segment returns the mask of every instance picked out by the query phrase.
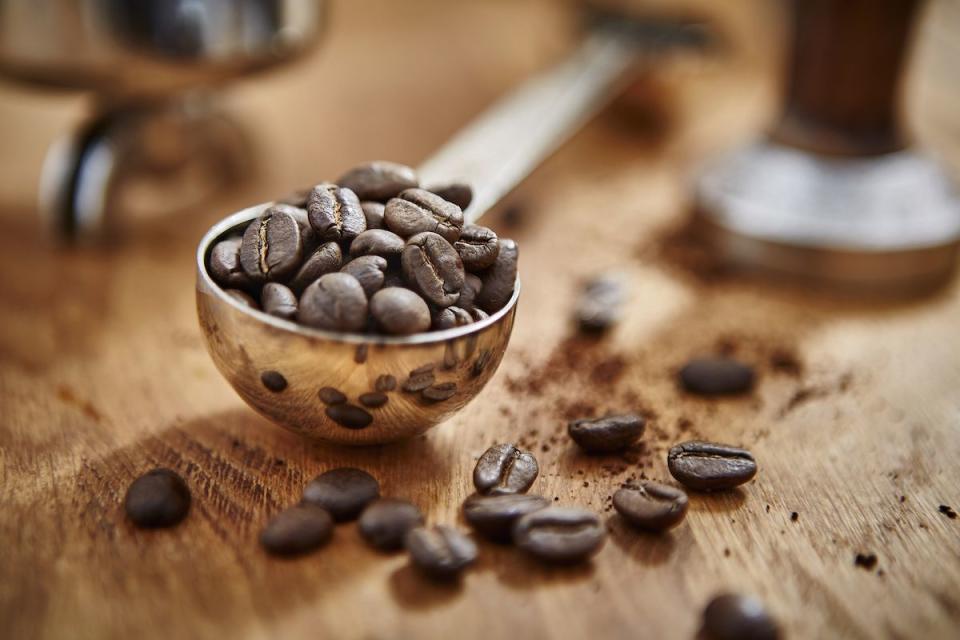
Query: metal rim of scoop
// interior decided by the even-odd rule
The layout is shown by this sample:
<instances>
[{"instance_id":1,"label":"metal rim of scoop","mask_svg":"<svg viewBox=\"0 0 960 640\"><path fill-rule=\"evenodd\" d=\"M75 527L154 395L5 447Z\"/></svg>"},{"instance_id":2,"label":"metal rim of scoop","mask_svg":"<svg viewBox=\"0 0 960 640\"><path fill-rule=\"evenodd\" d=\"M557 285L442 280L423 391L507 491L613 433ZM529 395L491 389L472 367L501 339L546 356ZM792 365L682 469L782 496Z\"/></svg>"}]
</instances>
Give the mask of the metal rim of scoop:
<instances>
[{"instance_id":1,"label":"metal rim of scoop","mask_svg":"<svg viewBox=\"0 0 960 640\"><path fill-rule=\"evenodd\" d=\"M405 336L396 336L332 331L314 328L279 318L242 304L227 294L223 288L213 280L207 269L206 258L213 245L229 231L253 220L267 208L276 203L270 202L247 208L223 218L208 230L199 243L196 256L199 278L198 287L202 284L205 289L220 300L274 328L296 334L353 344L393 344L416 345L441 343L479 331L495 324L516 305L521 288L519 275L515 281L513 293L505 305L487 318L464 326L436 331L431 331Z\"/></svg>"}]
</instances>

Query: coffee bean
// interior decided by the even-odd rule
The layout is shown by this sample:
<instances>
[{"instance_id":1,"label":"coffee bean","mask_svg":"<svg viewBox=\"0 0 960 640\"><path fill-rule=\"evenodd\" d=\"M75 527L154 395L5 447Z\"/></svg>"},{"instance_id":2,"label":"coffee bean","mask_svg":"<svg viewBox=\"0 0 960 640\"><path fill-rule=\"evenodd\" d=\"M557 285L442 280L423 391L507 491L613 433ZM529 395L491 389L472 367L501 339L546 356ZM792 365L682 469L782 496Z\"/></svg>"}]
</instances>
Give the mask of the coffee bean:
<instances>
[{"instance_id":1,"label":"coffee bean","mask_svg":"<svg viewBox=\"0 0 960 640\"><path fill-rule=\"evenodd\" d=\"M465 310L455 306L440 309L434 316L431 325L434 330L442 330L466 325L473 323L473 317Z\"/></svg>"},{"instance_id":2,"label":"coffee bean","mask_svg":"<svg viewBox=\"0 0 960 640\"><path fill-rule=\"evenodd\" d=\"M465 519L478 533L491 540L502 543L510 542L513 524L522 516L547 507L551 504L546 498L537 495L517 494L510 494L483 496L475 494L466 500L463 506Z\"/></svg>"},{"instance_id":3,"label":"coffee bean","mask_svg":"<svg viewBox=\"0 0 960 640\"><path fill-rule=\"evenodd\" d=\"M388 334L397 335L408 335L425 331L430 327L430 311L425 301L414 292L404 288L390 287L376 292L370 300L370 312L378 327Z\"/></svg>"},{"instance_id":4,"label":"coffee bean","mask_svg":"<svg viewBox=\"0 0 960 640\"><path fill-rule=\"evenodd\" d=\"M481 275L482 287L476 299L476 305L488 313L493 313L505 306L512 296L517 276L518 248L515 242L509 239L499 239L500 249L494 264Z\"/></svg>"},{"instance_id":5,"label":"coffee bean","mask_svg":"<svg viewBox=\"0 0 960 640\"><path fill-rule=\"evenodd\" d=\"M405 537L405 546L409 553L412 564L429 577L440 579L451 579L476 560L478 553L476 544L468 537L453 527L440 525L433 527L420 527L410 530Z\"/></svg>"},{"instance_id":6,"label":"coffee bean","mask_svg":"<svg viewBox=\"0 0 960 640\"><path fill-rule=\"evenodd\" d=\"M302 500L306 503L312 504L327 510L335 521L341 522L356 519L367 505L380 496L380 488L376 479L365 471L355 468L345 467L335 469L322 473L309 482L304 489Z\"/></svg>"},{"instance_id":7,"label":"coffee bean","mask_svg":"<svg viewBox=\"0 0 960 640\"><path fill-rule=\"evenodd\" d=\"M261 292L261 298L264 311L271 315L285 319L292 320L296 318L298 307L298 303L296 295L287 287L279 283L272 282L265 284Z\"/></svg>"},{"instance_id":8,"label":"coffee bean","mask_svg":"<svg viewBox=\"0 0 960 640\"><path fill-rule=\"evenodd\" d=\"M259 305L255 299L245 292L237 289L226 289L224 293L243 305L253 309L259 309Z\"/></svg>"},{"instance_id":9,"label":"coffee bean","mask_svg":"<svg viewBox=\"0 0 960 640\"><path fill-rule=\"evenodd\" d=\"M336 272L341 268L342 260L342 252L340 246L335 242L327 242L318 246L306 259L297 272L288 283L289 288L297 295L301 295L308 286L325 274Z\"/></svg>"},{"instance_id":10,"label":"coffee bean","mask_svg":"<svg viewBox=\"0 0 960 640\"><path fill-rule=\"evenodd\" d=\"M470 313L475 323L487 319L490 317L486 312L479 308L474 307L470 309Z\"/></svg>"},{"instance_id":11,"label":"coffee bean","mask_svg":"<svg viewBox=\"0 0 960 640\"><path fill-rule=\"evenodd\" d=\"M411 373L410 377L405 382L402 387L402 390L408 392L419 392L429 387L434 384L435 378L433 371L427 371L425 372Z\"/></svg>"},{"instance_id":12,"label":"coffee bean","mask_svg":"<svg viewBox=\"0 0 960 640\"><path fill-rule=\"evenodd\" d=\"M655 532L664 531L679 524L685 516L688 506L687 494L677 488L649 481L640 481L637 486L623 487L613 494L613 506L623 519L636 528Z\"/></svg>"},{"instance_id":13,"label":"coffee bean","mask_svg":"<svg viewBox=\"0 0 960 640\"><path fill-rule=\"evenodd\" d=\"M500 247L497 236L493 231L485 227L473 224L467 224L463 229L459 238L453 245L461 258L465 269L472 271L480 271L493 265L499 253Z\"/></svg>"},{"instance_id":14,"label":"coffee bean","mask_svg":"<svg viewBox=\"0 0 960 640\"><path fill-rule=\"evenodd\" d=\"M668 466L673 477L691 489L702 491L708 491L730 489L746 482L753 478L757 471L757 466L752 454L745 450L725 445L699 441L689 441L673 447L668 452Z\"/></svg>"},{"instance_id":15,"label":"coffee bean","mask_svg":"<svg viewBox=\"0 0 960 640\"><path fill-rule=\"evenodd\" d=\"M385 206L383 203L371 201L364 201L360 204L365 217L367 229L382 229L385 227L384 218L384 212Z\"/></svg>"},{"instance_id":16,"label":"coffee bean","mask_svg":"<svg viewBox=\"0 0 960 640\"><path fill-rule=\"evenodd\" d=\"M454 396L457 390L457 386L455 382L444 382L446 383L435 384L425 389L421 393L421 397L430 402L439 402L447 400Z\"/></svg>"},{"instance_id":17,"label":"coffee bean","mask_svg":"<svg viewBox=\"0 0 960 640\"><path fill-rule=\"evenodd\" d=\"M384 392L396 390L397 384L397 379L392 375L386 374L378 376L375 382L375 388L377 391Z\"/></svg>"},{"instance_id":18,"label":"coffee bean","mask_svg":"<svg viewBox=\"0 0 960 640\"><path fill-rule=\"evenodd\" d=\"M184 519L189 511L191 503L190 491L182 478L173 469L159 468L152 470L136 479L127 490L124 502L124 508L127 516L136 526L146 528L160 528L175 525Z\"/></svg>"},{"instance_id":19,"label":"coffee bean","mask_svg":"<svg viewBox=\"0 0 960 640\"><path fill-rule=\"evenodd\" d=\"M471 273L465 273L464 284L461 290L457 305L464 310L470 311L474 306L476 298L482 288L482 282L479 277Z\"/></svg>"},{"instance_id":20,"label":"coffee bean","mask_svg":"<svg viewBox=\"0 0 960 640\"><path fill-rule=\"evenodd\" d=\"M598 551L603 544L606 536L605 526L597 515L584 509L569 507L551 506L524 515L516 521L512 533L514 542L518 547L540 559L550 562L561 563L571 563L584 560Z\"/></svg>"},{"instance_id":21,"label":"coffee bean","mask_svg":"<svg viewBox=\"0 0 960 640\"><path fill-rule=\"evenodd\" d=\"M473 191L469 184L458 182L453 182L445 184L433 186L427 189L429 191L449 202L455 204L463 210L467 209L472 201L473 197Z\"/></svg>"},{"instance_id":22,"label":"coffee bean","mask_svg":"<svg viewBox=\"0 0 960 640\"><path fill-rule=\"evenodd\" d=\"M298 504L283 511L273 517L262 530L259 537L260 544L271 554L285 556L301 555L318 548L327 542L332 537L334 525L330 514L324 509L312 504Z\"/></svg>"},{"instance_id":23,"label":"coffee bean","mask_svg":"<svg viewBox=\"0 0 960 640\"><path fill-rule=\"evenodd\" d=\"M366 230L366 219L356 194L348 188L330 184L321 184L314 187L310 195L307 206L310 225L322 241L350 241Z\"/></svg>"},{"instance_id":24,"label":"coffee bean","mask_svg":"<svg viewBox=\"0 0 960 640\"><path fill-rule=\"evenodd\" d=\"M301 323L317 328L338 331L360 331L366 325L368 304L364 291L357 279L347 273L327 273L306 288L301 297L298 318Z\"/></svg>"},{"instance_id":25,"label":"coffee bean","mask_svg":"<svg viewBox=\"0 0 960 640\"><path fill-rule=\"evenodd\" d=\"M607 275L595 278L585 284L577 301L575 315L580 330L585 333L599 334L607 331L620 320L625 296L625 286L620 277Z\"/></svg>"},{"instance_id":26,"label":"coffee bean","mask_svg":"<svg viewBox=\"0 0 960 640\"><path fill-rule=\"evenodd\" d=\"M356 278L368 297L372 296L383 287L385 275L388 265L387 260L379 255L367 255L353 259L341 268L341 272L350 274Z\"/></svg>"},{"instance_id":27,"label":"coffee bean","mask_svg":"<svg viewBox=\"0 0 960 640\"><path fill-rule=\"evenodd\" d=\"M270 391L277 393L284 391L288 385L286 378L280 373L273 370L262 372L261 377L261 383Z\"/></svg>"},{"instance_id":28,"label":"coffee bean","mask_svg":"<svg viewBox=\"0 0 960 640\"><path fill-rule=\"evenodd\" d=\"M350 429L362 429L370 425L373 420L373 416L363 409L354 405L343 403L326 407L325 413L329 418L341 426Z\"/></svg>"},{"instance_id":29,"label":"coffee bean","mask_svg":"<svg viewBox=\"0 0 960 640\"><path fill-rule=\"evenodd\" d=\"M283 204L278 204L273 206L279 210L288 213L297 221L300 231L303 255L309 257L321 242L309 223L308 214L305 208Z\"/></svg>"},{"instance_id":30,"label":"coffee bean","mask_svg":"<svg viewBox=\"0 0 960 640\"><path fill-rule=\"evenodd\" d=\"M259 217L251 222L246 229L241 243L240 260L244 272L255 282L274 281L284 280L297 270L303 257L300 229L294 217L280 207L276 206L269 208Z\"/></svg>"},{"instance_id":31,"label":"coffee bean","mask_svg":"<svg viewBox=\"0 0 960 640\"><path fill-rule=\"evenodd\" d=\"M369 408L378 408L386 404L390 398L384 393L375 391L361 394L358 399L361 404Z\"/></svg>"},{"instance_id":32,"label":"coffee bean","mask_svg":"<svg viewBox=\"0 0 960 640\"><path fill-rule=\"evenodd\" d=\"M408 501L394 498L382 498L370 504L362 513L358 522L358 529L362 537L372 546L381 550L396 550L403 546L405 537L409 531L424 524L423 515L417 507Z\"/></svg>"},{"instance_id":33,"label":"coffee bean","mask_svg":"<svg viewBox=\"0 0 960 640\"><path fill-rule=\"evenodd\" d=\"M328 405L337 405L347 402L347 396L335 388L329 387L324 387L319 390L318 395L323 402Z\"/></svg>"},{"instance_id":34,"label":"coffee bean","mask_svg":"<svg viewBox=\"0 0 960 640\"><path fill-rule=\"evenodd\" d=\"M680 371L679 376L682 386L689 392L702 395L715 395L736 394L749 391L753 386L755 377L753 368L733 359L716 357L717 358L697 358L689 361Z\"/></svg>"},{"instance_id":35,"label":"coffee bean","mask_svg":"<svg viewBox=\"0 0 960 640\"><path fill-rule=\"evenodd\" d=\"M380 161L374 161L352 168L338 179L336 183L354 191L361 200L370 201L385 202L404 190L417 187L419 183L415 171L410 167L392 162Z\"/></svg>"},{"instance_id":36,"label":"coffee bean","mask_svg":"<svg viewBox=\"0 0 960 640\"><path fill-rule=\"evenodd\" d=\"M734 594L723 594L712 599L703 612L702 625L699 637L703 640L777 640L780 636L778 626L759 600L754 597Z\"/></svg>"},{"instance_id":37,"label":"coffee bean","mask_svg":"<svg viewBox=\"0 0 960 640\"><path fill-rule=\"evenodd\" d=\"M642 436L645 426L645 420L638 415L632 414L609 416L596 419L582 419L569 422L568 427L568 432L571 438L581 447L590 452L609 452L622 450L632 445Z\"/></svg>"},{"instance_id":38,"label":"coffee bean","mask_svg":"<svg viewBox=\"0 0 960 640\"><path fill-rule=\"evenodd\" d=\"M502 494L525 493L533 483L539 472L537 461L531 453L522 451L512 444L499 444L491 447L482 454L475 467L473 474L473 482L479 493L495 495Z\"/></svg>"},{"instance_id":39,"label":"coffee bean","mask_svg":"<svg viewBox=\"0 0 960 640\"><path fill-rule=\"evenodd\" d=\"M435 233L425 232L411 237L404 249L401 260L404 276L407 282L428 301L440 307L451 306L457 302L464 282L464 271L462 262L458 254L446 240Z\"/></svg>"},{"instance_id":40,"label":"coffee bean","mask_svg":"<svg viewBox=\"0 0 960 640\"><path fill-rule=\"evenodd\" d=\"M395 233L384 229L372 229L362 233L354 239L350 246L350 255L354 257L366 255L377 255L388 259L400 256L405 246L405 241Z\"/></svg>"},{"instance_id":41,"label":"coffee bean","mask_svg":"<svg viewBox=\"0 0 960 640\"><path fill-rule=\"evenodd\" d=\"M459 238L463 224L462 210L457 206L430 192L420 189L408 189L388 201L384 213L385 225L393 232L405 238L424 232L434 232L452 244Z\"/></svg>"},{"instance_id":42,"label":"coffee bean","mask_svg":"<svg viewBox=\"0 0 960 640\"><path fill-rule=\"evenodd\" d=\"M210 275L222 288L249 289L253 283L240 264L240 248L243 240L238 236L221 241L214 245L208 261Z\"/></svg>"}]
</instances>

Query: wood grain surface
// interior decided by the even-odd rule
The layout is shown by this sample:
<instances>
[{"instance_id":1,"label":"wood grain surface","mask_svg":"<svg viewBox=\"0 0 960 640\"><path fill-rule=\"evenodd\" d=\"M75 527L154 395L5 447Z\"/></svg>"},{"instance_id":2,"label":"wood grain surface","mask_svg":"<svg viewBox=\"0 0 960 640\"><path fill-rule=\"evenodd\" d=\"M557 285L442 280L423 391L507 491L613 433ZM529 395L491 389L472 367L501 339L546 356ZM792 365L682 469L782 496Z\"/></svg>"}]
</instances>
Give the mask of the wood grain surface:
<instances>
[{"instance_id":1,"label":"wood grain surface","mask_svg":"<svg viewBox=\"0 0 960 640\"><path fill-rule=\"evenodd\" d=\"M230 88L226 98L258 134L260 177L204 210L139 222L121 246L105 251L54 250L29 202L45 143L83 117L85 101L5 87L0 95L0 198L0 587L0 638L474 638L691 638L706 600L720 591L754 592L766 602L791 638L949 638L960 625L960 522L938 511L941 504L960 509L960 283L912 302L859 302L717 271L684 231L691 167L709 154L762 130L773 114L780 33L768 2L732 3L717 17L730 38L721 55L705 62L664 61L637 90L647 105L642 114L613 108L540 169L487 223L520 243L524 291L511 347L490 386L458 416L421 438L393 446L351 449L308 444L252 413L217 374L202 345L194 310L193 251L206 226L236 208L336 174L355 161L379 157L415 163L498 95L563 52L572 31L566 4L546 2L339 2L327 41L315 57L290 69ZM365 467L380 479L385 494L413 499L435 523L458 523L475 459L490 443L520 441L535 452L543 469L535 490L562 503L588 506L611 518L608 544L590 564L572 568L544 568L510 548L482 544L480 561L458 586L435 586L414 575L403 555L381 555L365 547L352 524L339 526L329 547L295 562L267 558L255 540L268 516L296 500L307 479L340 464ZM613 517L608 498L623 481L642 476L667 480L665 450L694 436L747 446L756 454L761 471L742 491L693 497L685 524L661 537L632 533ZM914 129L958 166L955 65L933 63L960 31L960 24L926 17L924 33L939 30L916 58L909 105ZM129 481L156 464L175 468L186 477L196 499L189 519L172 530L139 531L124 520L120 504ZM576 288L587 275L609 270L625 273L631 290L627 319L606 339L586 342L573 334L569 316ZM673 373L690 355L731 351L759 369L759 385L748 397L721 401L692 398L677 390ZM622 456L584 457L563 435L567 418L630 409L650 418L643 447ZM878 557L870 570L853 564L857 553Z\"/></svg>"}]
</instances>

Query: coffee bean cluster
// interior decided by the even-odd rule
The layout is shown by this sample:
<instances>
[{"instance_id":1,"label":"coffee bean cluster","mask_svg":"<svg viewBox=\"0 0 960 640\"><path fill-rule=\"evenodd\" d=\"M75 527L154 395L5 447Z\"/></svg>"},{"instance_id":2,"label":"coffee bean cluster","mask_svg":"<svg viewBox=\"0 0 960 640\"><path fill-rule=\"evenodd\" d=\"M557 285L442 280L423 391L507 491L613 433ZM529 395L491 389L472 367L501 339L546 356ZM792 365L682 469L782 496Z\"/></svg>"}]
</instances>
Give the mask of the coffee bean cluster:
<instances>
[{"instance_id":1,"label":"coffee bean cluster","mask_svg":"<svg viewBox=\"0 0 960 640\"><path fill-rule=\"evenodd\" d=\"M473 198L470 188L462 183L422 189L413 168L389 162L372 162L350 169L334 183L321 183L270 206L244 229L217 242L210 251L207 267L212 278L236 301L274 316L323 330L404 335L452 328L483 320L503 307L512 296L517 274L518 250L515 241L500 238L487 227L465 223L463 212Z\"/></svg>"}]
</instances>

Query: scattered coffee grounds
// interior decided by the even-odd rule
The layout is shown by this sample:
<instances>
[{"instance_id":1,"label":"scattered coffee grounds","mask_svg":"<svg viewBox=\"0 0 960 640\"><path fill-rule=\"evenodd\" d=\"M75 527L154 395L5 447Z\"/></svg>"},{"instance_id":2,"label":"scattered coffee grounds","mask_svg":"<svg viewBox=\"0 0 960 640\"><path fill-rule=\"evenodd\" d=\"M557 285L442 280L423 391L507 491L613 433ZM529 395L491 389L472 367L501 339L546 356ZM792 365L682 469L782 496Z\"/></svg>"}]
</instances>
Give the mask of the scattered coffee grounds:
<instances>
[{"instance_id":1,"label":"scattered coffee grounds","mask_svg":"<svg viewBox=\"0 0 960 640\"><path fill-rule=\"evenodd\" d=\"M589 452L604 453L622 450L636 443L644 432L645 422L641 416L634 414L626 414L593 419L581 419L570 422L568 426L568 434L580 447Z\"/></svg>"},{"instance_id":2,"label":"scattered coffee grounds","mask_svg":"<svg viewBox=\"0 0 960 640\"><path fill-rule=\"evenodd\" d=\"M585 283L577 300L574 314L576 323L581 332L592 334L601 334L606 332L621 320L623 306L626 296L626 286L622 277L615 275L604 275L595 278Z\"/></svg>"},{"instance_id":3,"label":"scattered coffee grounds","mask_svg":"<svg viewBox=\"0 0 960 640\"><path fill-rule=\"evenodd\" d=\"M402 548L405 537L409 531L424 524L424 518L419 508L408 501L394 498L382 498L370 503L362 513L358 522L358 529L362 537L372 546L380 550L389 551Z\"/></svg>"},{"instance_id":4,"label":"scattered coffee grounds","mask_svg":"<svg viewBox=\"0 0 960 640\"><path fill-rule=\"evenodd\" d=\"M465 520L473 529L486 538L499 543L509 543L512 538L512 528L517 519L527 514L549 506L550 502L542 496L526 494L505 494L491 496L473 495L464 502L463 508Z\"/></svg>"},{"instance_id":5,"label":"scattered coffee grounds","mask_svg":"<svg viewBox=\"0 0 960 640\"><path fill-rule=\"evenodd\" d=\"M725 594L716 597L710 601L704 610L699 638L703 640L775 640L780 637L779 627L756 597L732 594Z\"/></svg>"},{"instance_id":6,"label":"scattered coffee grounds","mask_svg":"<svg viewBox=\"0 0 960 640\"><path fill-rule=\"evenodd\" d=\"M699 491L710 491L731 489L752 479L757 471L756 460L748 451L726 445L697 441L691 441L674 446L669 450L667 460L669 469L674 478L690 488Z\"/></svg>"},{"instance_id":7,"label":"scattered coffee grounds","mask_svg":"<svg viewBox=\"0 0 960 640\"><path fill-rule=\"evenodd\" d=\"M146 528L159 528L172 526L183 520L189 512L191 501L191 494L184 480L173 469L159 468L150 471L136 479L127 490L124 502L124 508L127 516L136 526Z\"/></svg>"},{"instance_id":8,"label":"scattered coffee grounds","mask_svg":"<svg viewBox=\"0 0 960 640\"><path fill-rule=\"evenodd\" d=\"M854 560L854 565L867 570L871 570L875 568L878 562L878 557L873 553L856 553Z\"/></svg>"},{"instance_id":9,"label":"scattered coffee grounds","mask_svg":"<svg viewBox=\"0 0 960 640\"><path fill-rule=\"evenodd\" d=\"M583 561L599 551L606 539L606 527L597 515L584 509L572 507L551 506L522 516L515 524L513 530L513 540L518 547L541 560L554 563L573 563Z\"/></svg>"},{"instance_id":10,"label":"scattered coffee grounds","mask_svg":"<svg viewBox=\"0 0 960 640\"><path fill-rule=\"evenodd\" d=\"M489 228L464 223L462 208L473 198L469 186L459 184L436 187L437 193L421 189L414 169L391 162L371 162L347 171L337 184L323 183L268 208L245 228L230 232L212 247L207 262L210 276L233 298L246 306L286 320L329 331L406 335L460 326L481 320L505 306L513 294L517 273L518 251L515 241L500 238Z\"/></svg>"},{"instance_id":11,"label":"scattered coffee grounds","mask_svg":"<svg viewBox=\"0 0 960 640\"><path fill-rule=\"evenodd\" d=\"M940 505L938 509L940 513L944 515L950 519L957 519L957 514L950 506L944 505Z\"/></svg>"},{"instance_id":12,"label":"scattered coffee grounds","mask_svg":"<svg viewBox=\"0 0 960 640\"><path fill-rule=\"evenodd\" d=\"M341 522L356 519L366 506L380 496L380 487L376 479L368 473L360 469L346 467L330 470L318 476L306 485L302 498L303 502L315 505L327 510L336 521Z\"/></svg>"},{"instance_id":13,"label":"scattered coffee grounds","mask_svg":"<svg viewBox=\"0 0 960 640\"><path fill-rule=\"evenodd\" d=\"M682 386L688 392L700 395L729 395L747 392L753 387L755 376L753 368L738 361L730 358L704 357L691 360L683 366L679 373L679 379Z\"/></svg>"},{"instance_id":14,"label":"scattered coffee grounds","mask_svg":"<svg viewBox=\"0 0 960 640\"><path fill-rule=\"evenodd\" d=\"M476 544L466 535L454 528L442 525L428 528L419 527L409 531L405 538L405 546L409 553L412 564L429 577L437 579L450 579L456 577L464 569L476 560L478 553Z\"/></svg>"},{"instance_id":15,"label":"scattered coffee grounds","mask_svg":"<svg viewBox=\"0 0 960 640\"><path fill-rule=\"evenodd\" d=\"M473 477L474 484L479 493L493 495L524 493L531 487L539 472L539 467L535 457L529 452L521 451L513 444L499 444L491 447L482 454L474 468Z\"/></svg>"},{"instance_id":16,"label":"scattered coffee grounds","mask_svg":"<svg viewBox=\"0 0 960 640\"><path fill-rule=\"evenodd\" d=\"M282 511L271 519L261 533L259 539L262 546L271 554L285 556L301 555L318 548L326 543L331 538L334 526L332 517L326 510L311 504L299 504Z\"/></svg>"},{"instance_id":17,"label":"scattered coffee grounds","mask_svg":"<svg viewBox=\"0 0 960 640\"><path fill-rule=\"evenodd\" d=\"M677 526L685 517L688 507L688 497L681 489L650 481L642 481L635 486L630 486L619 489L613 496L613 506L623 519L634 527L644 530L658 532Z\"/></svg>"}]
</instances>

